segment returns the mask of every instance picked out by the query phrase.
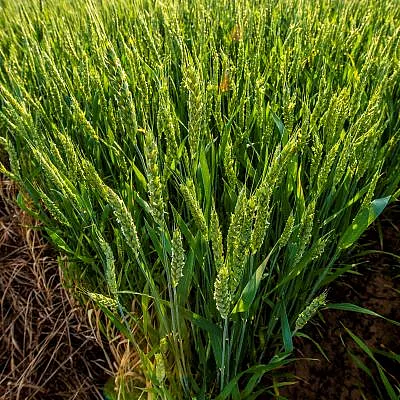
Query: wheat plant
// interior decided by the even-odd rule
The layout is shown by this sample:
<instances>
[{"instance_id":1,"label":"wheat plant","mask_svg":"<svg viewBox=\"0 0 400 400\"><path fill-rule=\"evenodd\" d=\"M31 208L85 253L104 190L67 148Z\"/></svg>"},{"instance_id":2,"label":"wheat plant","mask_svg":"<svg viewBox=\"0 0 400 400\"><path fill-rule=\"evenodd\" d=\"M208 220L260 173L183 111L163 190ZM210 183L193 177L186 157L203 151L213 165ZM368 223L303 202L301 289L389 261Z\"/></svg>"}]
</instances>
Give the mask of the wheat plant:
<instances>
[{"instance_id":1,"label":"wheat plant","mask_svg":"<svg viewBox=\"0 0 400 400\"><path fill-rule=\"evenodd\" d=\"M339 264L340 257L385 207L399 195L400 11L397 0L346 0L200 1L176 0L79 0L7 1L0 1L0 140L10 160L0 166L20 187L19 205L39 219L49 240L69 259L65 275L82 300L95 301L140 357L139 373L145 375L145 386L124 378L113 396L125 400L138 391L152 399L250 399L275 393L268 380L292 359L293 337L325 304L325 287L348 269Z\"/></svg>"}]
</instances>

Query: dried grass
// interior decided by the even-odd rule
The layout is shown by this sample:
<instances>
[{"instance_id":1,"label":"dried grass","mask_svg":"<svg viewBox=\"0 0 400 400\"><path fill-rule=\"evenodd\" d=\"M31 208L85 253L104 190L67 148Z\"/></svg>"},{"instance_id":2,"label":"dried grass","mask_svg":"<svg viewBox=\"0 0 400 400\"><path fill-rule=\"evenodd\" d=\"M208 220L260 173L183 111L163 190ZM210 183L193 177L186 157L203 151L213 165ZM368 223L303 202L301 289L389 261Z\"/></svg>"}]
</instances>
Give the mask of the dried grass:
<instances>
[{"instance_id":1,"label":"dried grass","mask_svg":"<svg viewBox=\"0 0 400 400\"><path fill-rule=\"evenodd\" d=\"M88 320L87 313L73 300L62 286L59 268L54 253L41 237L35 221L15 205L16 189L12 182L0 178L0 399L9 400L50 399L103 399L99 387L103 385L110 372L110 362L106 357L98 328Z\"/></svg>"}]
</instances>

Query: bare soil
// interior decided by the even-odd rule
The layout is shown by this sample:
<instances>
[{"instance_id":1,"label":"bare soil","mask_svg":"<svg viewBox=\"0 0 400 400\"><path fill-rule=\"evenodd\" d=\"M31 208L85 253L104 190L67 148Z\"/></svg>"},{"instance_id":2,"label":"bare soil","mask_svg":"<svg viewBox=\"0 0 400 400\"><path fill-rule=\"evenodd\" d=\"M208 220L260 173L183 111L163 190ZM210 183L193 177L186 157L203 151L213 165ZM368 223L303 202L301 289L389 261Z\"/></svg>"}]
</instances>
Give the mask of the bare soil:
<instances>
[{"instance_id":1,"label":"bare soil","mask_svg":"<svg viewBox=\"0 0 400 400\"><path fill-rule=\"evenodd\" d=\"M321 312L322 319L306 327L304 332L320 344L329 361L324 358L314 344L304 338L295 338L296 356L301 359L290 367L290 372L297 376L299 383L281 391L280 395L289 399L326 400L372 400L389 398L381 382L375 365L354 342L344 328L346 327L359 337L372 349L400 354L400 328L382 319L352 312L325 310ZM400 259L384 253L374 253L356 257L361 252L375 250L400 255L400 204L398 203L389 208L362 238L359 244L348 256L347 263L360 263L355 269L356 273L348 274L332 284L328 295L330 303L351 303L367 308L393 320L400 321ZM378 354L374 354L385 370L391 383L399 385L400 377L400 363ZM380 389L380 393L367 373L357 367L351 354L359 358L370 370ZM312 358L318 361L303 360L304 358Z\"/></svg>"}]
</instances>

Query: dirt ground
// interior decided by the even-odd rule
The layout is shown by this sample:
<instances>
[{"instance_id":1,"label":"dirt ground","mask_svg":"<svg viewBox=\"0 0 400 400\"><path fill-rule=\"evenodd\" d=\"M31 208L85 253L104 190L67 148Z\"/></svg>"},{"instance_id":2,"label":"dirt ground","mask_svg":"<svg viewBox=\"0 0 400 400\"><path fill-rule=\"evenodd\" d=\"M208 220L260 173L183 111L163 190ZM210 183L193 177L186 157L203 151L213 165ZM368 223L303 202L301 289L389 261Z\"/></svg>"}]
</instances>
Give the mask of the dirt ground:
<instances>
[{"instance_id":1,"label":"dirt ground","mask_svg":"<svg viewBox=\"0 0 400 400\"><path fill-rule=\"evenodd\" d=\"M400 354L400 328L382 319L345 311L325 310L321 312L324 322L318 319L303 331L321 345L329 360L325 359L314 345L309 340L297 338L295 342L296 351L295 355L300 358L315 358L319 361L298 360L289 370L299 378L299 383L279 392L291 400L313 399L324 400L372 400L389 398L383 387L374 364L356 345L344 328L345 326L358 336L373 349ZM387 254L377 253L350 257L346 261L350 263L360 263L356 269L359 274L348 274L331 285L328 296L330 303L349 302L372 310L393 320L400 321L400 259ZM362 238L358 246L352 251L354 255L361 251L379 250L400 256L400 203L391 206L368 231ZM399 385L400 377L399 355L396 362L379 354L375 356L385 369L388 377L392 383ZM350 353L359 357L372 372L381 389L381 395L377 390L371 378L354 364Z\"/></svg>"},{"instance_id":2,"label":"dirt ground","mask_svg":"<svg viewBox=\"0 0 400 400\"><path fill-rule=\"evenodd\" d=\"M108 365L99 333L89 322L86 311L75 303L60 283L60 273L55 254L39 235L36 223L15 205L16 188L10 181L0 177L0 400L71 400L102 399L101 388L108 377L107 371Z\"/></svg>"}]
</instances>

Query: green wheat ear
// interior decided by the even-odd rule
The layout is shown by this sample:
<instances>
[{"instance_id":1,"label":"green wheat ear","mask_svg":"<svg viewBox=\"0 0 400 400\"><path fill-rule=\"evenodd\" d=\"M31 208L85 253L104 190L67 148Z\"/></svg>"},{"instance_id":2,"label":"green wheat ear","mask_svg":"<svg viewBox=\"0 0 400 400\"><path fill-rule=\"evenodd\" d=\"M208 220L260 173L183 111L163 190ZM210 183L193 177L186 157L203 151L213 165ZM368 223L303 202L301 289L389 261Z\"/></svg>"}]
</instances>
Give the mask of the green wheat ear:
<instances>
[{"instance_id":1,"label":"green wheat ear","mask_svg":"<svg viewBox=\"0 0 400 400\"><path fill-rule=\"evenodd\" d=\"M151 212L155 221L161 226L163 225L164 211L164 206L163 191L159 169L159 157L157 143L153 133L149 129L145 134L145 143L144 152L146 160L146 166L147 164L146 172L148 180L148 193Z\"/></svg>"},{"instance_id":2,"label":"green wheat ear","mask_svg":"<svg viewBox=\"0 0 400 400\"><path fill-rule=\"evenodd\" d=\"M103 307L108 308L115 313L118 309L118 301L107 296L97 293L90 292L86 292L86 293L90 298L92 300L97 304Z\"/></svg>"},{"instance_id":3,"label":"green wheat ear","mask_svg":"<svg viewBox=\"0 0 400 400\"><path fill-rule=\"evenodd\" d=\"M183 246L182 241L182 237L179 229L178 228L173 231L172 246L172 251L171 270L172 286L177 287L181 278L183 275L183 271L185 263L185 258Z\"/></svg>"},{"instance_id":4,"label":"green wheat ear","mask_svg":"<svg viewBox=\"0 0 400 400\"><path fill-rule=\"evenodd\" d=\"M294 223L294 217L293 213L291 213L288 218L281 236L279 240L278 241L278 246L281 248L285 247L289 241L293 231Z\"/></svg>"},{"instance_id":5,"label":"green wheat ear","mask_svg":"<svg viewBox=\"0 0 400 400\"><path fill-rule=\"evenodd\" d=\"M196 193L193 181L191 180L187 180L186 184L181 184L180 189L183 197L191 213L195 223L197 227L202 233L205 238L208 234L207 224L199 203L196 197Z\"/></svg>"},{"instance_id":6,"label":"green wheat ear","mask_svg":"<svg viewBox=\"0 0 400 400\"><path fill-rule=\"evenodd\" d=\"M96 230L97 239L102 252L102 256L104 261L105 273L106 281L110 292L115 298L117 295L118 290L116 274L115 267L115 261L112 249L109 243L107 243L99 231Z\"/></svg>"},{"instance_id":7,"label":"green wheat ear","mask_svg":"<svg viewBox=\"0 0 400 400\"><path fill-rule=\"evenodd\" d=\"M214 298L216 302L216 307L220 314L223 319L227 319L230 312L231 302L230 277L229 270L225 264L219 271L214 285Z\"/></svg>"},{"instance_id":8,"label":"green wheat ear","mask_svg":"<svg viewBox=\"0 0 400 400\"><path fill-rule=\"evenodd\" d=\"M223 157L223 163L225 174L227 178L229 185L233 188L237 187L238 182L235 170L235 161L232 152L232 145L230 136L228 136L228 138Z\"/></svg>"},{"instance_id":9,"label":"green wheat ear","mask_svg":"<svg viewBox=\"0 0 400 400\"><path fill-rule=\"evenodd\" d=\"M226 259L229 271L230 277L231 295L233 296L235 292L238 288L243 276L247 258L250 250L251 230L253 211L254 213L254 207L251 199L247 199L246 194L246 187L243 187L239 194L234 213L231 218L231 222L228 230L227 243L227 252Z\"/></svg>"},{"instance_id":10,"label":"green wheat ear","mask_svg":"<svg viewBox=\"0 0 400 400\"><path fill-rule=\"evenodd\" d=\"M298 317L295 324L296 330L300 330L301 329L310 321L320 308L324 307L326 304L327 293L325 290L324 292L315 298L304 310Z\"/></svg>"}]
</instances>

